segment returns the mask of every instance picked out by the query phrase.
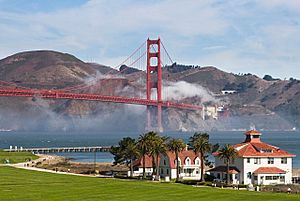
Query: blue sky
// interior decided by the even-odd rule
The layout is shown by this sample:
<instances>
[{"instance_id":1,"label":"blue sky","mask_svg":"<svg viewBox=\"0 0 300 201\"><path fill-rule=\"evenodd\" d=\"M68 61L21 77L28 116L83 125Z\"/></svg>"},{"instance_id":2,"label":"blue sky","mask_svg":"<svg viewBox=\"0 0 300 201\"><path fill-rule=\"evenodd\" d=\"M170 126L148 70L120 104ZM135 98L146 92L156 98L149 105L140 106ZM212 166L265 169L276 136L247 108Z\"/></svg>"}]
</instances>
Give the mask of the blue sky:
<instances>
[{"instance_id":1,"label":"blue sky","mask_svg":"<svg viewBox=\"0 0 300 201\"><path fill-rule=\"evenodd\" d=\"M150 0L146 1L128 0L117 1L103 0L0 0L0 58L25 50L50 49L70 53L85 61L91 61L113 66L121 62L125 58L138 46L149 37L152 38L161 37L173 59L179 63L190 64L196 64L202 66L212 65L229 72L240 73L253 73L262 76L266 74L282 78L300 78L300 0L232 0L228 1L216 0Z\"/></svg>"}]
</instances>

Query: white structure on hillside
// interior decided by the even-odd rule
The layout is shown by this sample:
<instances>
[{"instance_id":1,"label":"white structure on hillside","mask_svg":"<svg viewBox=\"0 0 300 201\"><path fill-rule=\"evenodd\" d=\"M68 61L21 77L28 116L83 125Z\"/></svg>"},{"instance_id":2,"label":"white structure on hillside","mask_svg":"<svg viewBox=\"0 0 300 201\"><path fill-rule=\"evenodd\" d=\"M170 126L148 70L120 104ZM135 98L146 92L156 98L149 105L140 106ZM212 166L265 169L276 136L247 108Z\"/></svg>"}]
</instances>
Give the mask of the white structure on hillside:
<instances>
[{"instance_id":1,"label":"white structure on hillside","mask_svg":"<svg viewBox=\"0 0 300 201\"><path fill-rule=\"evenodd\" d=\"M224 95L230 94L234 94L238 92L235 90L223 90L220 92Z\"/></svg>"},{"instance_id":2,"label":"white structure on hillside","mask_svg":"<svg viewBox=\"0 0 300 201\"><path fill-rule=\"evenodd\" d=\"M194 152L194 151L186 149L179 153L179 157L178 159L180 168L179 177L182 179L192 179L199 180L201 175L201 169L200 171L201 164L199 156L197 156ZM176 165L177 161L176 158L175 153L169 151L165 154L161 154L159 158L160 167L159 168L161 178L168 177L171 179L176 179ZM143 161L144 160L140 159L134 163L134 176L142 176L143 170ZM153 171L152 166L152 158L148 156L146 156L145 165L146 169L146 173L148 176L152 175Z\"/></svg>"},{"instance_id":3,"label":"white structure on hillside","mask_svg":"<svg viewBox=\"0 0 300 201\"><path fill-rule=\"evenodd\" d=\"M245 133L246 137L245 141L242 143L234 145L232 146L236 149L238 156L231 162L229 171L230 181L234 184L256 184L260 185L279 184L288 184L292 183L292 157L295 157L295 155L289 153L277 147L261 142L260 139L261 133L255 130L251 130ZM215 162L216 167L208 171L220 181L225 181L227 177L227 170L226 166L222 160L217 157L218 153L214 153L216 159Z\"/></svg>"}]
</instances>

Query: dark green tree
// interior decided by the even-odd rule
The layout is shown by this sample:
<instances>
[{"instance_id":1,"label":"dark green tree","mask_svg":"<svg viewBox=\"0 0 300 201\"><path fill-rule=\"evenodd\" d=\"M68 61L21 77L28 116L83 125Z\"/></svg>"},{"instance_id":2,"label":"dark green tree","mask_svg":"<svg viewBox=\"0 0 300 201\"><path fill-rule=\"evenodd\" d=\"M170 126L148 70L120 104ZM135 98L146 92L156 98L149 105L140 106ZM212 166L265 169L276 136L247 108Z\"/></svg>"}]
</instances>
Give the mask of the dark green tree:
<instances>
[{"instance_id":1,"label":"dark green tree","mask_svg":"<svg viewBox=\"0 0 300 201\"><path fill-rule=\"evenodd\" d=\"M118 146L112 146L111 148L111 152L114 156L114 164L124 164L129 165L130 169L130 176L133 177L133 161L137 159L139 156L139 151L135 139L129 138L131 137L125 137L127 138L123 138L118 144Z\"/></svg>"}]
</instances>

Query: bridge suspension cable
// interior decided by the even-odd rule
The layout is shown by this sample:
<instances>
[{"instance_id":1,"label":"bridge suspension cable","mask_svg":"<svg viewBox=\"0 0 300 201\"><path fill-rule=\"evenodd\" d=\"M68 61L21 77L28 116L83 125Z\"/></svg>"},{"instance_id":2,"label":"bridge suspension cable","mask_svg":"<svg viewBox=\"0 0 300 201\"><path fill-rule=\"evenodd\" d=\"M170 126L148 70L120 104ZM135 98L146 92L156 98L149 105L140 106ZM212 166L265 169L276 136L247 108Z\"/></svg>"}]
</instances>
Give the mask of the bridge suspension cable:
<instances>
[{"instance_id":1,"label":"bridge suspension cable","mask_svg":"<svg viewBox=\"0 0 300 201\"><path fill-rule=\"evenodd\" d=\"M119 71L115 74L111 74L107 75L110 76L100 80L102 83L103 85L103 82L108 81L110 79L114 78L129 68L127 65L125 68ZM65 90L62 91L71 91L83 89L93 87L99 85L99 83L95 83L95 84L79 86L75 88L75 87L71 89ZM142 57L146 55L146 50L142 55L132 62L130 65L131 66L138 62Z\"/></svg>"},{"instance_id":2,"label":"bridge suspension cable","mask_svg":"<svg viewBox=\"0 0 300 201\"><path fill-rule=\"evenodd\" d=\"M112 69L107 72L103 74L103 76L107 75L111 75L111 72L115 71L118 68L123 65L129 60L140 50L141 50L146 43L147 42L143 42L137 49L135 49L133 53L122 62L114 67L112 67ZM93 79L95 80L91 80L86 83L81 84L76 86L68 87L59 90L66 91L70 91L77 90L83 88L88 88L85 86L92 87L90 86L95 86L95 84L87 85L90 83L94 83L96 81L97 83L97 78ZM125 67L127 68L122 69L122 72L126 70L130 65L128 66ZM119 71L115 74L117 74L121 71ZM109 78L111 78L110 76Z\"/></svg>"}]
</instances>

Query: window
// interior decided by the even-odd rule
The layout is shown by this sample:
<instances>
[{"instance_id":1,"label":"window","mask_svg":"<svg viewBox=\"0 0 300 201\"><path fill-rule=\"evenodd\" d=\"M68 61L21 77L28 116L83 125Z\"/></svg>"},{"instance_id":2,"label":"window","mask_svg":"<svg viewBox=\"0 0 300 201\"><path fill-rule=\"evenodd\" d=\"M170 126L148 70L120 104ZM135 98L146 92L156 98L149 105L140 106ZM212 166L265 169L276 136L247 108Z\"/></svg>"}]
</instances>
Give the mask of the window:
<instances>
[{"instance_id":1,"label":"window","mask_svg":"<svg viewBox=\"0 0 300 201\"><path fill-rule=\"evenodd\" d=\"M274 164L274 158L268 158L268 164Z\"/></svg>"},{"instance_id":2,"label":"window","mask_svg":"<svg viewBox=\"0 0 300 201\"><path fill-rule=\"evenodd\" d=\"M261 159L259 158L254 158L254 164L261 164Z\"/></svg>"},{"instance_id":3,"label":"window","mask_svg":"<svg viewBox=\"0 0 300 201\"><path fill-rule=\"evenodd\" d=\"M266 180L272 180L272 176L266 176Z\"/></svg>"},{"instance_id":4,"label":"window","mask_svg":"<svg viewBox=\"0 0 300 201\"><path fill-rule=\"evenodd\" d=\"M190 165L190 159L188 157L186 160L186 165Z\"/></svg>"},{"instance_id":5,"label":"window","mask_svg":"<svg viewBox=\"0 0 300 201\"><path fill-rule=\"evenodd\" d=\"M247 178L251 179L251 172L248 172L247 174Z\"/></svg>"},{"instance_id":6,"label":"window","mask_svg":"<svg viewBox=\"0 0 300 201\"><path fill-rule=\"evenodd\" d=\"M168 176L169 173L169 169L166 169L166 173Z\"/></svg>"},{"instance_id":7,"label":"window","mask_svg":"<svg viewBox=\"0 0 300 201\"><path fill-rule=\"evenodd\" d=\"M281 164L287 164L287 158L281 158Z\"/></svg>"},{"instance_id":8,"label":"window","mask_svg":"<svg viewBox=\"0 0 300 201\"><path fill-rule=\"evenodd\" d=\"M281 181L285 179L285 176L266 176L266 180L276 180L280 179Z\"/></svg>"},{"instance_id":9,"label":"window","mask_svg":"<svg viewBox=\"0 0 300 201\"><path fill-rule=\"evenodd\" d=\"M161 174L163 174L163 169L161 169Z\"/></svg>"},{"instance_id":10,"label":"window","mask_svg":"<svg viewBox=\"0 0 300 201\"><path fill-rule=\"evenodd\" d=\"M199 174L199 169L196 169L196 174Z\"/></svg>"},{"instance_id":11,"label":"window","mask_svg":"<svg viewBox=\"0 0 300 201\"><path fill-rule=\"evenodd\" d=\"M217 179L220 179L220 173L217 173Z\"/></svg>"},{"instance_id":12,"label":"window","mask_svg":"<svg viewBox=\"0 0 300 201\"><path fill-rule=\"evenodd\" d=\"M164 160L164 165L166 165L166 160Z\"/></svg>"},{"instance_id":13,"label":"window","mask_svg":"<svg viewBox=\"0 0 300 201\"><path fill-rule=\"evenodd\" d=\"M256 176L254 176L254 180L257 180L258 177Z\"/></svg>"},{"instance_id":14,"label":"window","mask_svg":"<svg viewBox=\"0 0 300 201\"><path fill-rule=\"evenodd\" d=\"M179 158L178 162L179 166L181 166L181 162ZM176 165L177 160L175 158L174 163Z\"/></svg>"},{"instance_id":15,"label":"window","mask_svg":"<svg viewBox=\"0 0 300 201\"><path fill-rule=\"evenodd\" d=\"M260 152L263 153L272 153L274 151L271 149L260 149Z\"/></svg>"},{"instance_id":16,"label":"window","mask_svg":"<svg viewBox=\"0 0 300 201\"><path fill-rule=\"evenodd\" d=\"M247 158L247 163L250 163L250 158Z\"/></svg>"},{"instance_id":17,"label":"window","mask_svg":"<svg viewBox=\"0 0 300 201\"><path fill-rule=\"evenodd\" d=\"M200 160L198 159L196 159L195 162L196 165L200 165Z\"/></svg>"}]
</instances>

